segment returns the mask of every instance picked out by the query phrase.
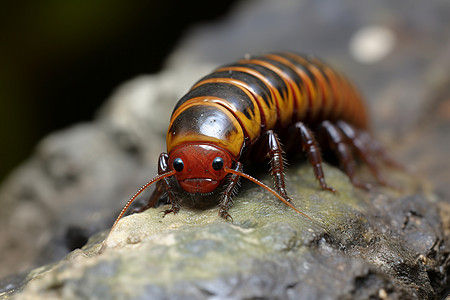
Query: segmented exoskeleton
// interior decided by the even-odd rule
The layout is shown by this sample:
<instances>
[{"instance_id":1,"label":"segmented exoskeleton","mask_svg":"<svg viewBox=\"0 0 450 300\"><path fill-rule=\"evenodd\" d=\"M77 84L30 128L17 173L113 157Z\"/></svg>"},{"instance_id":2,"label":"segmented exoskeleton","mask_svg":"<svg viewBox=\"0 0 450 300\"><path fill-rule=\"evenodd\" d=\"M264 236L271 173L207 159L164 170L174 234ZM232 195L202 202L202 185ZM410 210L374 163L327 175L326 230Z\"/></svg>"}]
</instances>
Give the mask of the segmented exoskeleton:
<instances>
[{"instance_id":1,"label":"segmented exoskeleton","mask_svg":"<svg viewBox=\"0 0 450 300\"><path fill-rule=\"evenodd\" d=\"M342 168L354 184L361 187L368 187L356 180L353 153L367 164L379 182L386 183L378 170L374 157L379 157L384 163L393 163L384 153L379 145L368 132L368 119L366 109L359 94L353 86L343 75L312 56L305 56L287 52L247 57L234 63L220 67L197 82L186 95L179 100L174 109L167 134L167 153L160 154L157 176L140 189L129 201L118 218L113 228L130 204L147 186L157 181L157 187L146 208L153 206L162 193L166 193L172 207L164 213L179 212L181 199L186 195L199 198L214 196L219 206L219 215L224 218L230 218L228 211L231 205L231 198L236 189L239 177L244 177L261 185L290 206L291 200L285 189L283 151L279 135L290 152L302 150L306 153L322 190L336 191L325 182L321 156L315 135L321 136L322 147L329 147L334 150ZM259 158L258 152L268 153L276 192L247 174L243 173L243 161Z\"/></svg>"}]
</instances>

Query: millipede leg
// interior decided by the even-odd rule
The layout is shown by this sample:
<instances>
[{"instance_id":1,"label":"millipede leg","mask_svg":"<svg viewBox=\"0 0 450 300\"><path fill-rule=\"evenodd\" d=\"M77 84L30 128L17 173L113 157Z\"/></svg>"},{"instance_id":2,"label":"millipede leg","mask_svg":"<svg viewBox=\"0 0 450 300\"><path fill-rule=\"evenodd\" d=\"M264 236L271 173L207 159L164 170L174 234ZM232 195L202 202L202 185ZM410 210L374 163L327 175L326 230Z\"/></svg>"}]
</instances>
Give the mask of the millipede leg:
<instances>
[{"instance_id":1,"label":"millipede leg","mask_svg":"<svg viewBox=\"0 0 450 300\"><path fill-rule=\"evenodd\" d=\"M359 131L358 134L359 139L365 144L367 145L367 146L373 154L373 155L377 157L386 165L395 168L403 170L405 170L405 167L390 156L387 153L379 141L374 138L369 132L365 131Z\"/></svg>"},{"instance_id":2,"label":"millipede leg","mask_svg":"<svg viewBox=\"0 0 450 300\"><path fill-rule=\"evenodd\" d=\"M267 140L268 144L270 161L271 165L271 172L274 182L276 188L279 194L288 201L291 202L291 198L287 194L285 187L284 168L283 151L279 140L275 132L269 130L266 132L267 136Z\"/></svg>"},{"instance_id":3,"label":"millipede leg","mask_svg":"<svg viewBox=\"0 0 450 300\"><path fill-rule=\"evenodd\" d=\"M165 190L167 193L167 195L172 206L170 209L164 211L164 215L171 213L177 213L180 209L180 204L174 194L172 187L168 178L164 178L159 181L156 189L150 197L149 202L146 206L146 208L153 207L155 206L161 195ZM158 175L168 172L169 170L168 162L169 160L168 154L162 152L159 157L158 164Z\"/></svg>"},{"instance_id":4,"label":"millipede leg","mask_svg":"<svg viewBox=\"0 0 450 300\"><path fill-rule=\"evenodd\" d=\"M342 168L347 175L355 186L366 189L370 188L370 184L364 184L358 181L355 174L355 161L352 152L352 150L346 142L344 136L337 127L328 121L322 121L321 125L327 135L329 141L332 149L336 152L339 162Z\"/></svg>"},{"instance_id":5,"label":"millipede leg","mask_svg":"<svg viewBox=\"0 0 450 300\"><path fill-rule=\"evenodd\" d=\"M224 192L223 191L222 196L218 206L219 206L219 216L225 219L229 219L233 220L231 216L229 215L228 211L231 207L233 205L232 198L233 195L236 189L237 185L239 181L239 176L235 174L231 174L229 178L229 181ZM242 173L243 171L243 167L242 163L238 162L236 166L235 171L237 171Z\"/></svg>"},{"instance_id":6,"label":"millipede leg","mask_svg":"<svg viewBox=\"0 0 450 300\"><path fill-rule=\"evenodd\" d=\"M144 211L150 208L156 207L157 204L163 194L167 191L168 193L169 200L173 199L173 193L168 179L164 178L156 183L156 188L150 196L146 204L138 208L133 210L133 213L139 213ZM169 171L168 164L168 155L165 153L161 153L158 162L158 176Z\"/></svg>"},{"instance_id":7,"label":"millipede leg","mask_svg":"<svg viewBox=\"0 0 450 300\"><path fill-rule=\"evenodd\" d=\"M320 150L314 137L311 131L307 128L305 124L301 122L296 122L295 127L300 133L302 144L302 148L307 154L309 161L312 166L314 170L315 176L319 183L322 189L327 190L334 192L337 191L326 183L322 166L322 162Z\"/></svg>"},{"instance_id":8,"label":"millipede leg","mask_svg":"<svg viewBox=\"0 0 450 300\"><path fill-rule=\"evenodd\" d=\"M352 144L356 152L361 159L366 163L369 168L371 172L379 183L386 186L390 185L382 175L376 162L375 157L374 149L371 148L370 144L374 142L374 140L367 140L369 136L368 132L362 131L358 131L349 124L343 121L340 121L336 124Z\"/></svg>"},{"instance_id":9,"label":"millipede leg","mask_svg":"<svg viewBox=\"0 0 450 300\"><path fill-rule=\"evenodd\" d=\"M172 194L168 193L171 204L172 205L170 209L164 211L164 216L170 213L174 213L175 214L179 212L180 208L180 203L177 199L176 197L170 197L170 195Z\"/></svg>"},{"instance_id":10,"label":"millipede leg","mask_svg":"<svg viewBox=\"0 0 450 300\"><path fill-rule=\"evenodd\" d=\"M144 211L150 208L156 207L158 201L164 193L165 189L161 181L156 182L156 188L150 196L146 204L133 210L132 213L139 213Z\"/></svg>"}]
</instances>

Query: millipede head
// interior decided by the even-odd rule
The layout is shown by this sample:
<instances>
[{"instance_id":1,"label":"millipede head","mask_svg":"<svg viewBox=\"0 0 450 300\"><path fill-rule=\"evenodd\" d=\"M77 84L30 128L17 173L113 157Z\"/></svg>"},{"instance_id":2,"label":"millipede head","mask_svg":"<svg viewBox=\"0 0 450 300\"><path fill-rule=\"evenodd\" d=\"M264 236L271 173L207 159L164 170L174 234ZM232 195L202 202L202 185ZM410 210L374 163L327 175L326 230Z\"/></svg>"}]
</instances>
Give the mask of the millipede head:
<instances>
[{"instance_id":1,"label":"millipede head","mask_svg":"<svg viewBox=\"0 0 450 300\"><path fill-rule=\"evenodd\" d=\"M169 168L176 171L175 176L181 188L185 191L192 194L195 193L206 194L212 192L221 185L228 173L224 171L225 167L232 168L233 160L230 154L226 151L218 147L202 144L187 144L176 148L169 154Z\"/></svg>"}]
</instances>

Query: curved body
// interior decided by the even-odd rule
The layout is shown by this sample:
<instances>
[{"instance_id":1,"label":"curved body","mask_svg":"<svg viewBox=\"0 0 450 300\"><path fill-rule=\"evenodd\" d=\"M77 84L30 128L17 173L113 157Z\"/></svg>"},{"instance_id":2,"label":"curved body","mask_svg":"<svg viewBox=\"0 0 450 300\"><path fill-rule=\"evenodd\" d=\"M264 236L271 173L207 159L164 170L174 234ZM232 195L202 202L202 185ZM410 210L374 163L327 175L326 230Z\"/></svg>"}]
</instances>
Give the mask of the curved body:
<instances>
[{"instance_id":1,"label":"curved body","mask_svg":"<svg viewBox=\"0 0 450 300\"><path fill-rule=\"evenodd\" d=\"M290 144L299 136L302 143L302 148L307 154L322 189L335 191L326 184L321 164L321 155L312 129L321 128L316 134L325 135L330 145L335 148L342 167L356 186L365 186L357 181L354 175L352 152L356 152L369 166L379 181L383 180L369 152L376 152L372 142L361 143L363 132L367 137L368 119L365 107L359 94L353 86L343 75L312 56L303 56L288 52L284 53L271 53L256 57L249 57L232 64L222 66L200 80L178 102L173 111L167 135L167 154L163 159L167 160L168 168L160 170L160 174L170 170L176 159L180 159L187 168L180 168L174 176L181 189L189 194L207 195L223 185L228 174L222 170L216 173L211 162L215 157L224 159L224 168L238 170L237 164L242 165L243 154L265 142L271 161L272 173L278 193L284 198L289 200L285 187L284 170L281 144L277 134L281 134L288 139L283 142ZM226 192L221 201L221 216L226 215L232 192ZM165 190L170 190L177 185L165 179ZM176 197L168 193L172 203L177 202ZM172 210L177 211L179 204Z\"/></svg>"},{"instance_id":2,"label":"curved body","mask_svg":"<svg viewBox=\"0 0 450 300\"><path fill-rule=\"evenodd\" d=\"M178 213L183 198L204 200L211 197L218 203L220 216L226 219L232 217L227 213L232 204L232 197L237 191L239 178L243 177L263 187L297 212L312 220L293 206L285 188L283 152L278 133L285 138L284 143L295 149L296 141L301 140L297 150L305 152L322 189L334 192L333 188L327 185L322 167L321 154L315 136L319 137L322 147L329 147L336 155L341 167L356 187L368 188L369 184L359 182L355 175L355 155L368 166L380 184L389 185L379 172L377 159L392 166L399 166L386 155L379 143L369 134L367 113L361 98L351 83L342 74L313 57L286 52L246 58L234 63L220 67L197 82L187 94L179 100L173 111L167 135L167 153L161 153L158 165L158 175L148 182L133 195L122 210L111 229L110 234L129 206L145 188L156 182L157 187L146 205L140 211L156 206L160 196L166 194L172 207L164 213ZM270 160L275 190L243 172L243 160L251 155L253 151L266 153ZM101 248L106 247L107 238Z\"/></svg>"},{"instance_id":3,"label":"curved body","mask_svg":"<svg viewBox=\"0 0 450 300\"><path fill-rule=\"evenodd\" d=\"M173 149L186 144L205 143L217 145L230 153L235 160L239 160L242 153L254 144L266 130L281 131L299 121L312 125L325 120L332 122L341 120L361 129L367 129L368 121L366 110L359 95L350 82L342 75L315 58L302 56L292 53L276 53L241 60L234 64L222 66L196 83L193 87L176 105L172 115L167 136L167 149L169 156Z\"/></svg>"}]
</instances>

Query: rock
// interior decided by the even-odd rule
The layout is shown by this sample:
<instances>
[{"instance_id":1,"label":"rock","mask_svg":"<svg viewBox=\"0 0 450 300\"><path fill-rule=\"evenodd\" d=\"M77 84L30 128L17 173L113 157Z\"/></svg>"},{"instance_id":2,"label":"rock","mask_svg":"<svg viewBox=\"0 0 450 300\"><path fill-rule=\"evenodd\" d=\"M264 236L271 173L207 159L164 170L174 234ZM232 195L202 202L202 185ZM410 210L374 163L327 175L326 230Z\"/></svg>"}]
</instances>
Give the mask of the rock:
<instances>
[{"instance_id":1,"label":"rock","mask_svg":"<svg viewBox=\"0 0 450 300\"><path fill-rule=\"evenodd\" d=\"M226 20L194 28L167 62L165 70L153 76L142 76L124 84L107 102L93 122L78 125L50 136L41 143L32 158L26 162L1 186L0 237L1 262L0 277L16 273L0 282L0 295L4 297L106 298L185 298L239 298L252 297L322 299L366 299L371 297L385 299L423 299L444 296L448 278L450 222L448 217L450 193L448 152L449 146L449 59L448 17L449 5L439 2L414 4L414 10L388 0L355 7L349 0L336 3L332 1L242 1ZM185 208L176 216L161 217L160 208L124 218L102 255L96 254L103 235L97 235L81 250L76 250L60 261L72 248L80 247L89 236L110 226L121 205L138 187L155 174L158 154L164 150L164 135L174 102L202 75L221 63L231 62L245 53L279 49L315 53L353 78L367 98L375 130L386 144L387 149L412 169L410 175L383 170L403 187L403 193L378 187L370 193L355 190L335 167L326 167L327 180L340 191L336 195L318 190L310 166L293 164L288 173L288 188L296 200L296 206L317 221L312 222L294 213L258 187L246 183L231 211L234 223L226 222L217 217L217 210L194 211ZM373 23L392 35L391 46L375 63L359 62L349 48L354 37ZM265 168L256 175L269 183ZM51 262L56 263L26 272L31 268ZM367 178L363 167L360 175Z\"/></svg>"},{"instance_id":2,"label":"rock","mask_svg":"<svg viewBox=\"0 0 450 300\"><path fill-rule=\"evenodd\" d=\"M63 257L73 246L81 247L90 235L102 229L102 224L111 217L100 208L111 205L110 200L127 191L132 183L125 178L116 181L118 168L122 170L121 176L132 171L139 162L139 158L121 155L117 143L105 129L98 126L85 124L76 126L48 137L40 143L35 155L12 175L0 191L4 209L0 212L3 222L7 221L9 226L1 227L0 234L5 242L0 245L2 252L10 258L2 263L5 268L15 263L18 272L30 267L29 263L42 264ZM78 242L82 244L70 245Z\"/></svg>"},{"instance_id":3,"label":"rock","mask_svg":"<svg viewBox=\"0 0 450 300\"><path fill-rule=\"evenodd\" d=\"M310 166L291 167L287 175L290 180L296 207L310 216L314 222L296 213L259 187L246 183L230 211L234 221L228 222L218 217L216 208L200 211L184 208L178 214L162 217L163 206L123 218L108 240L106 249L102 254L98 254L104 234L95 236L83 249L74 251L62 261L29 274L16 296L22 299L48 299L54 297L66 298L119 299L242 299L246 298L285 299L364 299L382 296L386 299L430 299L442 288L447 276L448 264L442 261L448 253L442 246L443 236L437 210L420 194L404 195L384 189L372 193L373 199L367 199L362 192L354 189L344 175L335 168L326 167L328 181L340 191L336 194L318 190ZM265 181L271 180L265 175Z\"/></svg>"},{"instance_id":4,"label":"rock","mask_svg":"<svg viewBox=\"0 0 450 300\"><path fill-rule=\"evenodd\" d=\"M172 88L180 81L179 76L186 78L185 73L169 71L158 76L142 76L124 84L116 92L99 113L95 122L76 125L60 132L50 135L39 144L33 156L12 174L0 189L0 197L3 208L0 212L0 222L5 225L0 227L0 250L7 258L1 263L0 277L8 275L7 270L14 269L21 272L45 263L60 259L73 249L83 246L89 236L111 225L124 200L149 178L156 174L156 162L160 152L164 149L165 135L172 105L182 92Z\"/></svg>"}]
</instances>

